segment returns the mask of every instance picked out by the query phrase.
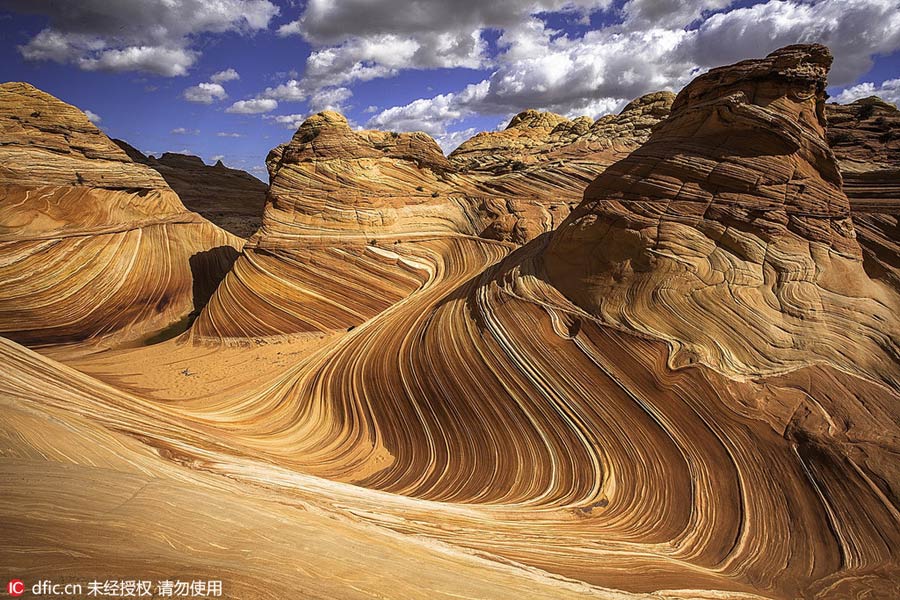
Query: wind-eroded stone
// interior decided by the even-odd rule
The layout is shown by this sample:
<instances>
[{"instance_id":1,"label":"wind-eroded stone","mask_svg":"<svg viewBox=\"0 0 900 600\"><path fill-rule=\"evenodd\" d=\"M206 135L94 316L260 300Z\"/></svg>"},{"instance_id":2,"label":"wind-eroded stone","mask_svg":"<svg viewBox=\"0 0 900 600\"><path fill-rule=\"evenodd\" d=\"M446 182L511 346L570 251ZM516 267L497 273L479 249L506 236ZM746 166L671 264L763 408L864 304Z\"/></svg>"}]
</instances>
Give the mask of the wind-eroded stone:
<instances>
[{"instance_id":1,"label":"wind-eroded stone","mask_svg":"<svg viewBox=\"0 0 900 600\"><path fill-rule=\"evenodd\" d=\"M552 236L544 261L550 280L570 298L605 322L666 340L673 347L672 365L703 363L734 376L750 377L783 371L824 360L896 382L899 332L894 315L899 308L897 291L871 279L865 272L836 158L825 141L825 81L832 57L826 48L814 45L785 47L762 60L746 61L701 75L678 94L669 117L642 147L608 169L586 189L584 202Z\"/></svg>"},{"instance_id":2,"label":"wind-eroded stone","mask_svg":"<svg viewBox=\"0 0 900 600\"><path fill-rule=\"evenodd\" d=\"M274 182L263 226L192 330L196 333L238 338L243 346L180 340L68 359L68 366L0 338L0 440L4 449L0 518L9 577L127 577L144 568L149 577L171 577L180 570L224 580L224 598L257 597L392 598L796 599L897 598L900 591L899 411L893 287L858 253L818 109L830 56L818 46L786 49L764 59L714 71L691 84L644 147L603 174L561 231L518 245L479 237L485 223L464 202L462 174L449 173L428 139L351 131L337 115L321 114L269 159ZM499 218L542 196L488 196ZM455 192L444 197L413 187L442 177ZM328 333L285 341L254 337L286 332ZM896 242L886 239L883 261L896 260ZM462 219L440 219L455 204ZM686 350L700 358L687 368Z\"/></svg>"},{"instance_id":3,"label":"wind-eroded stone","mask_svg":"<svg viewBox=\"0 0 900 600\"><path fill-rule=\"evenodd\" d=\"M247 172L227 167L219 159L214 166L206 165L200 157L190 155L166 152L158 158L145 155L122 140L112 140L119 146L136 162L147 165L159 173L178 195L187 209L197 213L227 231L243 238L249 238L260 226L266 197L267 185Z\"/></svg>"},{"instance_id":4,"label":"wind-eroded stone","mask_svg":"<svg viewBox=\"0 0 900 600\"><path fill-rule=\"evenodd\" d=\"M90 122L81 111L25 83L0 84L0 256L0 334L28 344L57 344L96 338L108 344L132 341L166 330L198 310L233 260L241 241L187 210L160 174L146 165L138 164Z\"/></svg>"},{"instance_id":5,"label":"wind-eroded stone","mask_svg":"<svg viewBox=\"0 0 900 600\"><path fill-rule=\"evenodd\" d=\"M672 96L663 92L639 98L619 114L593 122L586 118L571 121L559 116L530 110L518 115L504 132L477 136L448 159L433 139L422 132L401 134L379 131L353 131L342 114L326 111L306 119L289 142L274 149L267 158L271 184L261 229L246 247L241 259L194 329L200 335L232 337L319 332L356 326L425 284L430 276L418 258L401 259L397 242L460 234L522 244L554 228L565 218L585 184L611 162L634 148L666 113ZM513 165L521 157L534 164L521 171L504 167L471 169L461 166L467 161ZM268 318L251 317L263 310Z\"/></svg>"},{"instance_id":6,"label":"wind-eroded stone","mask_svg":"<svg viewBox=\"0 0 900 600\"><path fill-rule=\"evenodd\" d=\"M271 184L261 228L245 247L244 252L193 328L201 336L234 337L327 332L357 326L422 286L432 276L427 265L398 253L395 242L412 238L441 236L459 232L476 233L476 218L457 200L468 184L456 176L435 141L424 133L400 134L377 131L352 131L343 115L325 111L307 119L289 142L274 149L267 158Z\"/></svg>"}]
</instances>

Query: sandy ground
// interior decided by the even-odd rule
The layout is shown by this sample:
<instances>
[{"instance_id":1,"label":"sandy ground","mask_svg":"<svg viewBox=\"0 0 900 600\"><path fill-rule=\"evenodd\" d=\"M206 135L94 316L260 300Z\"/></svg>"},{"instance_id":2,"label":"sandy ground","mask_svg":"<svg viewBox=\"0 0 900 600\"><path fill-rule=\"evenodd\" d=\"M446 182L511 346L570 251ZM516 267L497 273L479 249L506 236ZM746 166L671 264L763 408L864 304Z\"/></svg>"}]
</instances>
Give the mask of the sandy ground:
<instances>
[{"instance_id":1,"label":"sandy ground","mask_svg":"<svg viewBox=\"0 0 900 600\"><path fill-rule=\"evenodd\" d=\"M300 363L312 352L333 343L346 332L340 331L332 334L252 339L231 343L192 339L188 333L164 342L143 347L120 349L98 349L87 346L66 346L42 349L41 353L120 389L156 400L201 402L206 399L249 392Z\"/></svg>"}]
</instances>

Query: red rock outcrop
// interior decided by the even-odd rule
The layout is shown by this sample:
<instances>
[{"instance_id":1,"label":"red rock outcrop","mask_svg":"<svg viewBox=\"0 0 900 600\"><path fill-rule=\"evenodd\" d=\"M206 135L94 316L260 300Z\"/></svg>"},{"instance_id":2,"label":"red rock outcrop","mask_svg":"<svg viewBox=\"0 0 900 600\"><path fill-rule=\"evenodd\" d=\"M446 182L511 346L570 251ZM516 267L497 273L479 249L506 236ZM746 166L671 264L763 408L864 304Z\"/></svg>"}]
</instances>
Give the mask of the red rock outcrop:
<instances>
[{"instance_id":1,"label":"red rock outcrop","mask_svg":"<svg viewBox=\"0 0 900 600\"><path fill-rule=\"evenodd\" d=\"M687 87L645 145L605 170L561 229L522 245L485 239L458 189L444 198L414 182L463 186L424 138L349 131L336 115L319 115L269 158L273 184L263 226L194 327L219 337L332 331L314 340L240 340L250 348L174 341L74 360L68 367L0 338L0 439L6 440L0 510L9 575L35 579L79 574L111 578L109 567L163 577L187 568L225 580L225 598L288 597L298 589L314 597L460 598L789 599L895 598L900 594L899 401L896 290L872 275L858 248L833 153L824 141L821 109L830 54L822 46L800 46L708 73Z\"/></svg>"},{"instance_id":2,"label":"red rock outcrop","mask_svg":"<svg viewBox=\"0 0 900 600\"><path fill-rule=\"evenodd\" d=\"M900 307L897 294L865 273L837 163L825 140L824 85L832 57L823 46L800 46L783 49L760 61L747 61L700 76L678 94L669 117L641 148L608 169L586 189L584 202L552 236L545 262L550 281L584 309L611 324L666 340L671 345L673 366L699 362L735 376L750 377L781 372L822 360L896 381L898 328L891 317Z\"/></svg>"},{"instance_id":3,"label":"red rock outcrop","mask_svg":"<svg viewBox=\"0 0 900 600\"><path fill-rule=\"evenodd\" d=\"M95 338L108 344L132 341L167 331L199 309L235 257L241 241L185 209L178 197L155 170L137 163L91 123L81 111L25 83L0 84L0 255L0 334L32 345L57 344Z\"/></svg>"},{"instance_id":4,"label":"red rock outcrop","mask_svg":"<svg viewBox=\"0 0 900 600\"><path fill-rule=\"evenodd\" d=\"M356 326L423 286L432 276L430 261L396 252L400 241L443 236L455 232L478 233L477 218L458 199L469 185L457 175L435 141L423 133L397 134L384 131L352 131L343 115L325 111L307 119L289 142L274 149L267 158L271 184L261 228L245 247L244 252L192 330L198 335L227 338L336 331Z\"/></svg>"},{"instance_id":5,"label":"red rock outcrop","mask_svg":"<svg viewBox=\"0 0 900 600\"><path fill-rule=\"evenodd\" d=\"M843 188L849 199L858 240L863 251L866 270L874 278L889 282L900 291L900 112L893 106L873 96L846 105L828 104L825 109L828 120L828 140L839 162L844 184Z\"/></svg>"},{"instance_id":6,"label":"red rock outcrop","mask_svg":"<svg viewBox=\"0 0 900 600\"><path fill-rule=\"evenodd\" d=\"M617 115L607 115L595 121L582 117L571 121L555 114L526 111L517 115L503 131L481 133L465 142L450 155L450 161L477 186L482 203L479 210L490 223L483 236L522 244L557 227L581 200L584 188L607 167L636 148L647 139L652 128L667 116L674 97L670 92L658 92L643 96L630 103Z\"/></svg>"},{"instance_id":7,"label":"red rock outcrop","mask_svg":"<svg viewBox=\"0 0 900 600\"><path fill-rule=\"evenodd\" d=\"M206 165L198 156L167 152L158 158L146 156L122 140L112 140L118 145L136 162L148 165L162 176L170 187L176 192L186 208L199 214L226 231L243 238L249 238L260 226L266 198L267 185L243 170L226 167L220 160L213 166Z\"/></svg>"},{"instance_id":8,"label":"red rock outcrop","mask_svg":"<svg viewBox=\"0 0 900 600\"><path fill-rule=\"evenodd\" d=\"M496 175L523 170L537 163L559 161L564 157L575 158L582 154L604 150L630 151L647 139L653 126L667 116L675 95L669 92L656 92L641 97L631 102L617 115L608 115L593 121L588 116L571 120L553 113L528 110L516 115L504 130L480 133L462 144L450 154L449 159L462 169L471 172L484 172Z\"/></svg>"},{"instance_id":9,"label":"red rock outcrop","mask_svg":"<svg viewBox=\"0 0 900 600\"><path fill-rule=\"evenodd\" d=\"M827 138L838 159L843 178L844 188L854 210L864 212L900 212L900 111L895 107L875 97L869 97L848 105L826 104L826 113L828 120Z\"/></svg>"},{"instance_id":10,"label":"red rock outcrop","mask_svg":"<svg viewBox=\"0 0 900 600\"><path fill-rule=\"evenodd\" d=\"M557 115L527 111L516 117L505 132L478 136L447 160L434 140L423 133L399 134L386 131L353 131L343 116L333 112L317 113L302 124L290 142L274 149L267 158L271 184L262 227L245 248L244 254L193 330L199 335L230 338L330 331L356 326L427 283L433 259L397 255L399 242L462 234L521 244L557 227L575 203L576 191L609 163L636 147L667 111L672 98L665 92L635 100L619 115L598 120L589 127L586 119L571 121ZM535 164L521 172L503 173L519 156ZM373 297L375 279L392 281L392 285ZM491 165L475 170L459 167L466 160ZM266 318L252 317L262 310ZM326 273L336 274L330 284Z\"/></svg>"}]
</instances>

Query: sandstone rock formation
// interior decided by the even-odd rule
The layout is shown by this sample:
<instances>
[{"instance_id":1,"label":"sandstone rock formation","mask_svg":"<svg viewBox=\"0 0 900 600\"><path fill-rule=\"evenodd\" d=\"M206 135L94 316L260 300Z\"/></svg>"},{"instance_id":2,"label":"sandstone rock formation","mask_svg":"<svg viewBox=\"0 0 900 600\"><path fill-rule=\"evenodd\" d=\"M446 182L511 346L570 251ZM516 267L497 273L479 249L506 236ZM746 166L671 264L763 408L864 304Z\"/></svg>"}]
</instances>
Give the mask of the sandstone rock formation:
<instances>
[{"instance_id":1,"label":"sandstone rock formation","mask_svg":"<svg viewBox=\"0 0 900 600\"><path fill-rule=\"evenodd\" d=\"M417 260L399 255L392 249L400 239L441 236L453 232L476 233L477 228L463 206L449 197L468 185L455 175L436 142L424 133L400 134L377 131L352 131L343 115L325 111L307 119L289 142L273 150L267 158L271 184L261 228L245 247L244 252L197 322L194 332L202 336L237 338L251 336L325 332L355 327L423 285L433 274Z\"/></svg>"},{"instance_id":2,"label":"sandstone rock formation","mask_svg":"<svg viewBox=\"0 0 900 600\"><path fill-rule=\"evenodd\" d=\"M651 129L668 115L675 94L658 92L646 95L631 102L617 115L608 115L593 122L585 116L572 121L551 113L526 111L516 116L505 130L480 134L465 142L450 155L451 162L476 184L483 199L480 209L490 223L482 235L521 244L555 228L581 200L584 188L608 166L636 148L648 138Z\"/></svg>"},{"instance_id":3,"label":"sandstone rock formation","mask_svg":"<svg viewBox=\"0 0 900 600\"><path fill-rule=\"evenodd\" d=\"M897 210L900 200L900 112L897 108L873 96L847 105L827 104L826 109L828 120L828 140L838 159L844 182L844 190L856 210L877 211L881 209Z\"/></svg>"},{"instance_id":4,"label":"sandstone rock formation","mask_svg":"<svg viewBox=\"0 0 900 600\"><path fill-rule=\"evenodd\" d=\"M646 140L652 127L667 116L675 95L669 92L656 92L641 97L626 105L618 115L608 115L593 121L587 116L571 120L553 113L528 110L516 115L503 131L480 133L462 144L450 154L449 159L465 170L501 174L512 171L522 170L535 163L560 160L561 157L575 158L579 154L611 149L629 151Z\"/></svg>"},{"instance_id":5,"label":"sandstone rock formation","mask_svg":"<svg viewBox=\"0 0 900 600\"><path fill-rule=\"evenodd\" d=\"M136 162L148 165L162 176L170 187L176 192L187 209L197 213L228 232L243 238L249 238L260 226L266 197L267 185L245 171L229 168L219 161L213 166L206 165L200 157L167 152L158 158L146 156L122 140L112 140L118 145Z\"/></svg>"},{"instance_id":6,"label":"sandstone rock formation","mask_svg":"<svg viewBox=\"0 0 900 600\"><path fill-rule=\"evenodd\" d=\"M750 377L780 372L824 360L896 382L899 331L890 316L900 308L896 291L869 278L864 269L837 163L824 138L824 85L831 57L824 47L789 47L761 61L750 61L699 76L678 95L670 116L641 148L604 172L585 192L585 201L554 234L545 259L550 281L586 310L612 324L667 340L673 349L672 365L700 362L733 376Z\"/></svg>"},{"instance_id":7,"label":"sandstone rock formation","mask_svg":"<svg viewBox=\"0 0 900 600\"><path fill-rule=\"evenodd\" d=\"M0 256L0 334L28 344L56 344L98 337L123 343L164 331L198 311L236 255L240 241L184 208L178 197L155 170L134 162L79 110L25 83L0 84Z\"/></svg>"},{"instance_id":8,"label":"sandstone rock formation","mask_svg":"<svg viewBox=\"0 0 900 600\"><path fill-rule=\"evenodd\" d=\"M895 133L900 124L900 111L893 105L873 96L845 105L830 103L825 106L828 123L827 139L841 164L842 170L851 171L865 170L873 167L897 166L900 162L900 141Z\"/></svg>"},{"instance_id":9,"label":"sandstone rock formation","mask_svg":"<svg viewBox=\"0 0 900 600\"><path fill-rule=\"evenodd\" d=\"M844 190L850 200L857 237L861 245L867 272L874 278L886 280L900 290L900 260L897 256L897 242L900 238L900 112L892 105L872 96L847 105L828 104L825 109L828 120L828 139L838 159L844 182Z\"/></svg>"},{"instance_id":10,"label":"sandstone rock formation","mask_svg":"<svg viewBox=\"0 0 900 600\"><path fill-rule=\"evenodd\" d=\"M645 145L621 156L588 187L583 201L556 231L522 244L487 239L478 202L482 180L455 170L426 136L351 131L337 114L317 114L268 158L272 181L264 222L187 337L60 362L0 339L0 439L6 440L0 503L9 574L41 579L71 573L108 577L142 568L152 577L185 571L224 579L226 597L330 597L440 598L793 599L896 598L900 579L900 398L897 289L861 252L835 156L824 140L823 103L830 53L814 45L792 47L700 76L676 98L669 118L652 129ZM883 260L900 255L888 239ZM487 202L524 200L487 194ZM268 336L305 333L288 340Z\"/></svg>"},{"instance_id":11,"label":"sandstone rock formation","mask_svg":"<svg viewBox=\"0 0 900 600\"><path fill-rule=\"evenodd\" d=\"M271 181L271 205L267 209L260 237L267 240L351 233L363 239L377 235L456 229L464 226L458 211L449 207L445 199L451 187L446 178L451 166L433 139L422 133L399 134L380 131L352 131L343 115L332 112L324 112L313 116L303 123L290 142L273 150L266 159Z\"/></svg>"},{"instance_id":12,"label":"sandstone rock formation","mask_svg":"<svg viewBox=\"0 0 900 600\"><path fill-rule=\"evenodd\" d=\"M678 95L669 118L653 130L647 143L610 167L588 188L583 202L556 232L515 249L448 227L415 237L400 217L358 220L367 237L386 230L408 234L384 252L379 237L364 250L419 268L427 277L405 291L379 284L383 304L357 317L362 324L322 345L276 385L218 406L239 422L240 436L218 440L246 454L314 475L427 502L380 501L377 511L333 489L327 497L399 532L416 532L587 583L639 594L663 589L728 597L890 597L897 592L898 502L896 456L899 442L898 288L866 271L836 161L824 138L824 87L831 56L822 46L799 46L702 75ZM248 312L261 321L320 320L371 292L375 279L361 280L368 267L350 273L335 239L361 237L338 208L347 201L331 190L331 203L297 211L303 188L286 179L276 195L278 172L273 175L273 202L288 197L270 230L277 248L261 260L247 252L194 329ZM297 181L318 169L282 158L310 156L310 144L330 151L360 142L345 133L314 143L321 131L307 131L272 156ZM289 280L299 268L309 272L305 289L323 296L272 315L265 308L288 293L268 290ZM337 257L302 256L290 246L316 238ZM428 215L428 200L416 199L416 215ZM381 174L397 165L373 157ZM466 507L450 515L441 508L445 502ZM325 274L327 284L314 287L312 272ZM313 219L328 214L324 235ZM270 275L242 273L242 264ZM364 206L396 197L387 192ZM227 304L222 294L241 288Z\"/></svg>"},{"instance_id":13,"label":"sandstone rock formation","mask_svg":"<svg viewBox=\"0 0 900 600\"><path fill-rule=\"evenodd\" d=\"M322 112L304 122L289 142L274 149L267 158L271 184L263 224L193 330L200 336L234 338L334 331L356 326L423 286L432 276L419 257L397 255L397 243L461 234L521 244L557 227L580 197L582 187L608 164L635 148L667 111L672 95L662 92L633 101L619 116L604 117L588 127L586 118L572 122L557 115L527 111L515 117L505 132L477 136L447 159L435 141L424 133L399 134L386 131L353 131L342 114ZM521 172L506 173L507 166L523 158L535 164ZM391 285L371 294L386 279ZM476 166L460 167L466 160Z\"/></svg>"}]
</instances>

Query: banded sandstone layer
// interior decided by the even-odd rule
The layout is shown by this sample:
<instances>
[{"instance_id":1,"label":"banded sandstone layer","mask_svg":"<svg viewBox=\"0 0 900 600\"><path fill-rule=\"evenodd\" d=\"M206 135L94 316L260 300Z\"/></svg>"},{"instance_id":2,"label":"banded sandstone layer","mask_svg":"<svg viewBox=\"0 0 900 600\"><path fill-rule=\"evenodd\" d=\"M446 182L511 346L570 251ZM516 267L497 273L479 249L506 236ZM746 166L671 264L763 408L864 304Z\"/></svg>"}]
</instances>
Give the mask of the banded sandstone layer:
<instances>
[{"instance_id":1,"label":"banded sandstone layer","mask_svg":"<svg viewBox=\"0 0 900 600\"><path fill-rule=\"evenodd\" d=\"M489 220L488 228L480 232L482 236L521 244L555 228L581 200L584 188L607 167L646 141L652 127L667 116L674 97L670 92L658 92L643 96L630 103L617 115L608 115L592 122L587 116L571 120L556 114L531 110L518 114L504 131L481 133L465 142L449 155L450 162L475 183L481 199L480 210Z\"/></svg>"},{"instance_id":2,"label":"banded sandstone layer","mask_svg":"<svg viewBox=\"0 0 900 600\"><path fill-rule=\"evenodd\" d=\"M556 227L579 201L582 187L606 167L638 146L668 111L673 95L663 92L639 98L616 116L605 117L588 126L589 118L571 121L557 115L527 111L515 117L505 131L476 136L446 159L435 141L426 134L352 130L344 116L328 111L313 116L303 123L290 142L272 150L267 160L271 183L261 229L246 246L232 273L214 296L193 330L198 336L235 338L289 334L320 334L354 327L426 284L434 275L432 253L404 253L410 243L450 235L475 236L520 245ZM532 166L515 168L527 160Z\"/></svg>"},{"instance_id":3,"label":"banded sandstone layer","mask_svg":"<svg viewBox=\"0 0 900 600\"><path fill-rule=\"evenodd\" d=\"M874 96L846 105L829 104L825 107L828 120L828 140L839 161L844 180L844 189L856 210L861 212L896 211L900 194L900 122L900 110Z\"/></svg>"},{"instance_id":4,"label":"banded sandstone layer","mask_svg":"<svg viewBox=\"0 0 900 600\"><path fill-rule=\"evenodd\" d=\"M897 108L873 96L844 106L831 104L826 106L829 123L828 138L839 161L844 180L844 189L850 199L857 235L862 248L868 271L874 277L891 281L896 288L900 283L900 263L897 259L895 247L900 235L900 112Z\"/></svg>"},{"instance_id":5,"label":"banded sandstone layer","mask_svg":"<svg viewBox=\"0 0 900 600\"><path fill-rule=\"evenodd\" d=\"M831 57L825 48L788 48L763 60L716 70L697 78L678 95L670 116L641 148L603 173L585 192L585 201L552 236L545 261L552 283L590 313L600 315L609 323L667 340L673 347L673 364L702 363L735 376L751 377L777 373L822 360L896 384L899 330L892 316L899 308L896 290L870 278L864 268L836 160L825 139L824 84Z\"/></svg>"},{"instance_id":6,"label":"banded sandstone layer","mask_svg":"<svg viewBox=\"0 0 900 600\"><path fill-rule=\"evenodd\" d=\"M203 305L236 256L241 241L185 209L180 200L157 172L134 161L92 124L81 111L25 83L0 84L0 256L0 334L28 345L58 344L93 339L107 344L128 342L157 334L183 321Z\"/></svg>"},{"instance_id":7,"label":"banded sandstone layer","mask_svg":"<svg viewBox=\"0 0 900 600\"><path fill-rule=\"evenodd\" d=\"M670 118L649 134L646 144L606 169L560 228L522 245L480 237L484 224L458 189L474 178L450 171L427 137L350 131L336 114L319 114L269 157L272 185L263 224L190 333L176 340L59 363L7 341L0 345L7 371L0 373L4 455L0 515L5 538L3 574L32 577L155 575L222 578L230 598L336 597L439 598L893 598L900 595L899 428L896 285L872 272L857 244L835 156L824 141L823 92L831 55L822 46L800 46L708 73L679 93ZM289 330L331 334L288 342L260 336ZM216 337L241 339L247 347L215 345ZM898 257L896 239L883 250Z\"/></svg>"}]
</instances>

